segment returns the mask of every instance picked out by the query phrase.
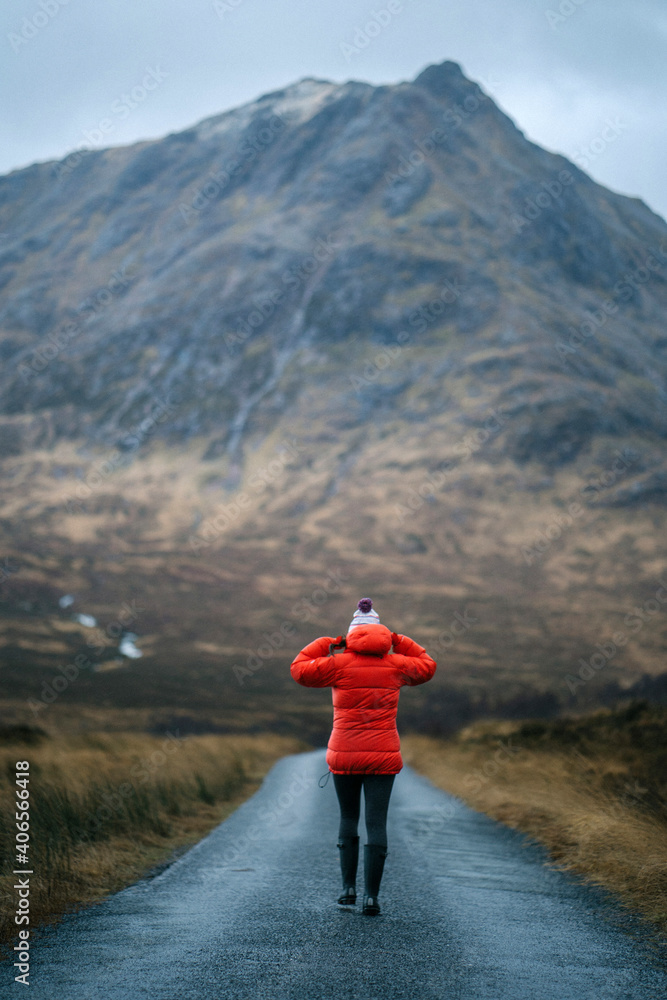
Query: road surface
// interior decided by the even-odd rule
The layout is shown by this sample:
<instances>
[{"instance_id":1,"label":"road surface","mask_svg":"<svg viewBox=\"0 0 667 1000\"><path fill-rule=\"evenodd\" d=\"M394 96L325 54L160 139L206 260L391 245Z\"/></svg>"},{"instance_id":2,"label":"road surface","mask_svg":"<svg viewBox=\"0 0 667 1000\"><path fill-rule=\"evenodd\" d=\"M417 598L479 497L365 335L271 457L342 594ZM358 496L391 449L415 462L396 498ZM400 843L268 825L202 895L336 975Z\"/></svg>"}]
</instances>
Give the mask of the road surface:
<instances>
[{"instance_id":1,"label":"road surface","mask_svg":"<svg viewBox=\"0 0 667 1000\"><path fill-rule=\"evenodd\" d=\"M50 1000L395 1000L666 1000L667 973L639 924L623 914L603 893L545 865L546 854L526 838L465 807L406 767L396 779L389 812L389 850L380 897L384 912L377 918L362 917L360 907L338 908L337 806L332 779L320 788L317 780L327 771L323 750L284 758L273 767L260 790L214 831L156 877L143 881L33 937L29 990L14 982L10 963L1 964L0 996Z\"/></svg>"}]
</instances>

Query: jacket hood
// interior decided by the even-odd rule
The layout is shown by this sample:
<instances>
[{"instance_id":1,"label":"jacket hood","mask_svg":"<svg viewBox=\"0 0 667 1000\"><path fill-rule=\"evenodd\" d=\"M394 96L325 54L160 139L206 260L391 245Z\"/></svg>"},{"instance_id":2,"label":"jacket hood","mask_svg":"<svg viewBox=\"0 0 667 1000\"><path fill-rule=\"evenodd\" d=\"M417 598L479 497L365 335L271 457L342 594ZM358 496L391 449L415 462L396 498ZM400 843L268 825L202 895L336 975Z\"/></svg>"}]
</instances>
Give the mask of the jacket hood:
<instances>
[{"instance_id":1,"label":"jacket hood","mask_svg":"<svg viewBox=\"0 0 667 1000\"><path fill-rule=\"evenodd\" d=\"M386 626L379 624L363 624L357 626L346 635L346 648L354 652L381 655L387 654L392 644L392 634Z\"/></svg>"}]
</instances>

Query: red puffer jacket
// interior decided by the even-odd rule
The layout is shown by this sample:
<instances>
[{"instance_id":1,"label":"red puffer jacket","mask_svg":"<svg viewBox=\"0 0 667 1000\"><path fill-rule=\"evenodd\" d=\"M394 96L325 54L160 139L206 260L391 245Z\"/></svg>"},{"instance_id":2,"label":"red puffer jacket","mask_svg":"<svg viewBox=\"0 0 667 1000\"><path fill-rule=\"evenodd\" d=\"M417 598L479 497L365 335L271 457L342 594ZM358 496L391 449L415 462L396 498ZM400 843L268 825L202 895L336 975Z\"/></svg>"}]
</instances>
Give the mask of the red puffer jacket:
<instances>
[{"instance_id":1,"label":"red puffer jacket","mask_svg":"<svg viewBox=\"0 0 667 1000\"><path fill-rule=\"evenodd\" d=\"M417 685L429 681L436 670L436 663L423 648L406 636L393 634L384 625L371 624L356 626L346 637L347 648L333 655L329 655L329 646L335 639L321 636L304 648L291 664L291 675L296 682L309 687L332 687L334 721L326 758L330 771L336 774L359 773L397 774L403 767L396 718L400 688L404 685ZM389 653L393 639L394 651Z\"/></svg>"}]
</instances>

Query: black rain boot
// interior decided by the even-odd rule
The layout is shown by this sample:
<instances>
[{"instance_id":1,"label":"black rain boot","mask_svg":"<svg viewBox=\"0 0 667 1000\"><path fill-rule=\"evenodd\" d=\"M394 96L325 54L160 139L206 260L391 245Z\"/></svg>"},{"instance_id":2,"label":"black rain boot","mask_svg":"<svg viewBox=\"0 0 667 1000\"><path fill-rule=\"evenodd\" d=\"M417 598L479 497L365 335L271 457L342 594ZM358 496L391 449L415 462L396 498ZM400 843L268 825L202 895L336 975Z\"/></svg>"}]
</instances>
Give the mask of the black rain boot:
<instances>
[{"instance_id":1,"label":"black rain boot","mask_svg":"<svg viewBox=\"0 0 667 1000\"><path fill-rule=\"evenodd\" d=\"M343 892L337 901L341 905L352 905L356 903L356 878L358 862L359 844L359 836L353 837L340 837L337 845L339 849L343 888Z\"/></svg>"},{"instance_id":2,"label":"black rain boot","mask_svg":"<svg viewBox=\"0 0 667 1000\"><path fill-rule=\"evenodd\" d=\"M380 907L378 899L378 895L384 868L385 860L388 852L385 845L367 844L364 849L365 883L365 893L362 911L363 915L374 916L380 914Z\"/></svg>"}]
</instances>

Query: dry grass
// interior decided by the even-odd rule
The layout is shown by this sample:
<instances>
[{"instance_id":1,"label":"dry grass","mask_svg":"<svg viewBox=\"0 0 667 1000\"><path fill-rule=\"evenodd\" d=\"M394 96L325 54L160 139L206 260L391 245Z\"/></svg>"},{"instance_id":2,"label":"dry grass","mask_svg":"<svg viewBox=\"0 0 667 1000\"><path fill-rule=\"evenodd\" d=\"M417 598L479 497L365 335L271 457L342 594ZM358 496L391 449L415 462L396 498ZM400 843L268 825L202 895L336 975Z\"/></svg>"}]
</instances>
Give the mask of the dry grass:
<instances>
[{"instance_id":1,"label":"dry grass","mask_svg":"<svg viewBox=\"0 0 667 1000\"><path fill-rule=\"evenodd\" d=\"M667 710L639 706L624 712L601 712L584 719L562 720L550 723L476 723L447 741L416 735L403 737L404 760L437 784L474 808L541 841L559 866L576 872L617 895L628 906L653 922L663 934L667 933L667 814L665 752L667 741Z\"/></svg>"},{"instance_id":2,"label":"dry grass","mask_svg":"<svg viewBox=\"0 0 667 1000\"><path fill-rule=\"evenodd\" d=\"M344 628L360 592L371 592L384 615L433 651L456 687L500 699L528 686L567 698L563 674L618 627L633 606L654 598L667 553L667 511L655 505L624 510L595 502L528 565L520 549L557 524L567 500L574 499L619 441L599 439L594 451L546 475L541 463L514 464L495 437L464 461L456 452L467 436L454 411L438 416L437 454L416 423L387 422L381 436L361 436L354 421L330 431L330 397L312 390L290 420L289 434L280 425L249 447L236 489L232 490L228 456L200 463L211 441L193 438L185 449L152 441L137 459L111 473L73 514L65 502L107 454L83 452L78 440L0 458L4 488L0 500L0 519L12 528L1 536L4 572L0 570L0 651L9 671L6 688L18 700L36 699L64 661L84 652L94 664L61 699L123 707L156 702L207 708L209 685L223 683L233 696L279 692L284 706L292 695L284 657L277 657L241 692L232 671L236 662L255 651L263 633L292 620L297 630L291 654L312 637L312 626L337 632ZM606 681L624 682L664 671L664 607L610 659L591 692ZM140 664L122 659L108 631L127 601L142 608L135 623L144 657ZM459 461L443 487L400 522L396 510L451 456ZM328 573L313 570L314 564L342 571L343 583L307 621L291 609L323 585ZM450 649L437 638L466 604L476 622ZM95 615L100 626L95 633L70 621L72 613L56 603L66 592L78 595L75 610ZM470 413L464 393L459 401L475 424L485 407L478 396ZM193 551L193 523L211 542ZM281 448L292 439L299 443L293 462ZM270 466L279 468L274 482L256 477ZM88 641L107 639L102 652L92 656ZM645 441L626 441L643 454Z\"/></svg>"},{"instance_id":3,"label":"dry grass","mask_svg":"<svg viewBox=\"0 0 667 1000\"><path fill-rule=\"evenodd\" d=\"M170 860L211 830L257 789L264 775L278 758L306 748L299 740L273 735L242 736L214 735L163 738L132 732L62 734L42 735L15 727L0 734L0 843L4 873L22 867L15 864L15 762L29 761L30 825L30 927L56 919L65 911L99 900ZM4 916L0 925L0 941L6 943L16 936L14 875L6 874L0 882Z\"/></svg>"}]
</instances>

